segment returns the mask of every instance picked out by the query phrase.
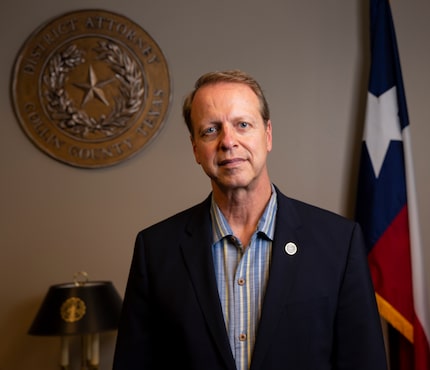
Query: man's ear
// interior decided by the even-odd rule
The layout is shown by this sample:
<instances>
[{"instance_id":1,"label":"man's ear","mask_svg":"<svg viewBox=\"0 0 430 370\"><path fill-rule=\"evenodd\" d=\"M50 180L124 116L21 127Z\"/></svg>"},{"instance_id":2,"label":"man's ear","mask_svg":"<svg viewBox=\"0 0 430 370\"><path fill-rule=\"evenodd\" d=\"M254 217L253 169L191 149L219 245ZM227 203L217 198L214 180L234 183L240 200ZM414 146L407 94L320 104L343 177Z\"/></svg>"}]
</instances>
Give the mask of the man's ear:
<instances>
[{"instance_id":1,"label":"man's ear","mask_svg":"<svg viewBox=\"0 0 430 370\"><path fill-rule=\"evenodd\" d=\"M200 165L201 163L199 159L198 158L197 150L196 149L196 145L193 135L190 135L190 139L192 146L193 151L196 162L196 163Z\"/></svg>"},{"instance_id":2,"label":"man's ear","mask_svg":"<svg viewBox=\"0 0 430 370\"><path fill-rule=\"evenodd\" d=\"M267 146L267 150L269 153L272 149L272 125L271 120L268 120L266 126L266 136Z\"/></svg>"}]
</instances>

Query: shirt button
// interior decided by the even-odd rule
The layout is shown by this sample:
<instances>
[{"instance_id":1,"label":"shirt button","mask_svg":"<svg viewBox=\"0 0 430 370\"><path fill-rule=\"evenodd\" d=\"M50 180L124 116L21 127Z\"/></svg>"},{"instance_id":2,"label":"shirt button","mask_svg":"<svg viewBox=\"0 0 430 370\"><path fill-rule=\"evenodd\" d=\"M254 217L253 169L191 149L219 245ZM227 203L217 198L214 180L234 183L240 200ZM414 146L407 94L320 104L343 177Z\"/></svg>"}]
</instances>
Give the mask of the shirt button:
<instances>
[{"instance_id":1,"label":"shirt button","mask_svg":"<svg viewBox=\"0 0 430 370\"><path fill-rule=\"evenodd\" d=\"M242 341L246 341L247 339L247 335L245 333L241 333L239 336L239 340Z\"/></svg>"},{"instance_id":2,"label":"shirt button","mask_svg":"<svg viewBox=\"0 0 430 370\"><path fill-rule=\"evenodd\" d=\"M245 279L243 278L239 278L238 281L238 285L242 286L245 285Z\"/></svg>"}]
</instances>

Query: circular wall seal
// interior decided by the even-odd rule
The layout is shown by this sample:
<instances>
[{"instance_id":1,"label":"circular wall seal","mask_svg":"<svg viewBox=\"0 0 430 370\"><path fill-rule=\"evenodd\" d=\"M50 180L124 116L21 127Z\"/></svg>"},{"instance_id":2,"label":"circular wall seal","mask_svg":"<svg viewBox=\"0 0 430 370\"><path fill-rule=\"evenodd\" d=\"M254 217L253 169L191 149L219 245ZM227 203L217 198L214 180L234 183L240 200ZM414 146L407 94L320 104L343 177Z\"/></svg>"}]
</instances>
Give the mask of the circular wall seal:
<instances>
[{"instance_id":1,"label":"circular wall seal","mask_svg":"<svg viewBox=\"0 0 430 370\"><path fill-rule=\"evenodd\" d=\"M101 10L82 10L67 13L44 24L32 34L24 44L17 58L12 77L12 96L15 112L24 131L37 147L55 159L73 166L89 168L98 168L115 164L135 154L154 138L162 127L169 107L171 96L171 85L167 62L160 48L147 32L135 23L121 15Z\"/></svg>"}]
</instances>

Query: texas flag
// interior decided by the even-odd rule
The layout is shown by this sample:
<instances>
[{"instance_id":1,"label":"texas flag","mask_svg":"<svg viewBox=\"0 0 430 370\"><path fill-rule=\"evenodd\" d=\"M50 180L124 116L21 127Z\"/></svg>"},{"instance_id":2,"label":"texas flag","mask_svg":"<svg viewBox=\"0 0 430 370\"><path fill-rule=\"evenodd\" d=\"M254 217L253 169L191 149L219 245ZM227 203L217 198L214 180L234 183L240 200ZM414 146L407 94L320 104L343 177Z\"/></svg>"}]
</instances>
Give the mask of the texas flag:
<instances>
[{"instance_id":1,"label":"texas flag","mask_svg":"<svg viewBox=\"0 0 430 370\"><path fill-rule=\"evenodd\" d=\"M392 369L411 370L430 370L430 302L426 290L413 170L412 165L409 122L393 20L388 0L370 0L371 64L363 141L359 174L356 214L356 219L362 226L368 249L368 259L376 294L380 314L399 335L400 340L397 345L389 347Z\"/></svg>"}]
</instances>

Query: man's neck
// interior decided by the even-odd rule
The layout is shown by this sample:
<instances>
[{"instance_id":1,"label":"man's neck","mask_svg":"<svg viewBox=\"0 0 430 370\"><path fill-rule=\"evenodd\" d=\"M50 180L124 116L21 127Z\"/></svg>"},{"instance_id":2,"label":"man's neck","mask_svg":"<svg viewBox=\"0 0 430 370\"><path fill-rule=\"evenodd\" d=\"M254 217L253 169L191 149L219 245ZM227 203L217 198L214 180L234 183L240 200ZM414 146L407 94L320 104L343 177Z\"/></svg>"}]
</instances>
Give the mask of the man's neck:
<instances>
[{"instance_id":1,"label":"man's neck","mask_svg":"<svg viewBox=\"0 0 430 370\"><path fill-rule=\"evenodd\" d=\"M234 189L229 189L229 191L222 191L218 188L214 187L214 199L233 231L235 235L239 238L244 246L248 245L251 238L257 227L259 221L270 199L272 190L271 183L268 181L266 185L253 189L240 188Z\"/></svg>"}]
</instances>

